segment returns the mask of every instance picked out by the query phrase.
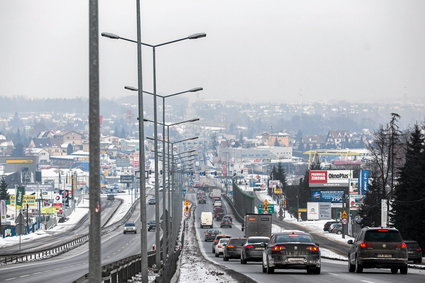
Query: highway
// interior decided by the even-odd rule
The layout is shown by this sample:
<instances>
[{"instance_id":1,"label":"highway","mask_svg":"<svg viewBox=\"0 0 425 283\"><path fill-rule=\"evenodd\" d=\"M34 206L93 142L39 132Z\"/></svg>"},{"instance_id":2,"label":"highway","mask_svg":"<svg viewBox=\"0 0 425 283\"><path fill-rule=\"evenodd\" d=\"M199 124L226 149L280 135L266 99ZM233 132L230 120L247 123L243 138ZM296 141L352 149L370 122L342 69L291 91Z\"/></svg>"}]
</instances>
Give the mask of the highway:
<instances>
[{"instance_id":1,"label":"highway","mask_svg":"<svg viewBox=\"0 0 425 283\"><path fill-rule=\"evenodd\" d=\"M52 258L34 262L8 265L0 267L0 282L71 282L88 273L88 243L61 255ZM138 204L129 221L130 222L135 222L139 232L136 234L123 234L122 227L106 235L102 239L102 265L110 263L126 257L140 253L140 208ZM154 220L155 212L154 205L147 205L147 220ZM148 247L152 247L155 241L155 232L148 232ZM162 203L160 202L160 210L162 213ZM153 195L148 193L148 199Z\"/></svg>"},{"instance_id":2,"label":"highway","mask_svg":"<svg viewBox=\"0 0 425 283\"><path fill-rule=\"evenodd\" d=\"M222 256L217 259L211 251L212 242L204 242L203 237L205 229L201 229L199 223L200 215L202 211L212 211L212 204L209 199L206 204L196 204L196 194L187 194L186 198L190 200L196 205L195 218L195 225L200 246L204 255L211 261L226 268L234 270L247 276L258 282L316 282L349 282L380 283L397 282L401 281L410 283L425 282L425 270L421 270L409 269L408 275L395 274L391 274L389 269L365 269L364 274L348 273L347 262L334 260L322 259L321 275L310 275L304 270L276 270L274 274L268 274L262 273L261 262L249 262L245 265L240 264L240 259L231 259L227 262L223 261ZM243 233L240 229L242 224L234 222L233 228L220 228L219 222L214 221L214 228L220 229L222 233L237 237L243 237ZM229 214L230 209L226 208Z\"/></svg>"}]
</instances>

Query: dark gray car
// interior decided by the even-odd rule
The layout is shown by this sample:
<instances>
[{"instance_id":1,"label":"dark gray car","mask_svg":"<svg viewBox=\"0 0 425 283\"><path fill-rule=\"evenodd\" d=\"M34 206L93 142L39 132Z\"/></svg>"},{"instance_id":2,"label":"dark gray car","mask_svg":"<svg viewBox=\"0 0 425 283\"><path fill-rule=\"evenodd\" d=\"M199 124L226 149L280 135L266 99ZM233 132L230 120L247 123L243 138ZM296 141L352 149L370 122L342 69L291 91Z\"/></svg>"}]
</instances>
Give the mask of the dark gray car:
<instances>
[{"instance_id":1,"label":"dark gray car","mask_svg":"<svg viewBox=\"0 0 425 283\"><path fill-rule=\"evenodd\" d=\"M270 239L271 238L267 237L251 236L253 237L248 237L246 242L242 248L241 255L241 264L245 264L249 261L261 261L262 259L262 254L265 248L263 244L263 243L268 244L268 243Z\"/></svg>"},{"instance_id":2,"label":"dark gray car","mask_svg":"<svg viewBox=\"0 0 425 283\"><path fill-rule=\"evenodd\" d=\"M319 247L314 243L310 234L300 231L287 231L273 234L267 246L263 252L262 265L262 271L270 274L274 273L275 269L306 269L309 274L320 274L321 268L321 257Z\"/></svg>"},{"instance_id":3,"label":"dark gray car","mask_svg":"<svg viewBox=\"0 0 425 283\"><path fill-rule=\"evenodd\" d=\"M227 244L224 248L223 255L223 259L224 261L228 261L229 259L234 258L240 259L241 253L242 248L245 242L246 242L246 238L231 238Z\"/></svg>"},{"instance_id":4,"label":"dark gray car","mask_svg":"<svg viewBox=\"0 0 425 283\"><path fill-rule=\"evenodd\" d=\"M348 268L349 272L355 272L359 273L363 272L363 268L390 268L392 273L397 273L399 268L401 274L407 274L408 270L407 262L408 258L407 245L403 241L398 229L392 228L366 227L359 232L354 241L350 239L347 243L351 245L348 255Z\"/></svg>"}]
</instances>

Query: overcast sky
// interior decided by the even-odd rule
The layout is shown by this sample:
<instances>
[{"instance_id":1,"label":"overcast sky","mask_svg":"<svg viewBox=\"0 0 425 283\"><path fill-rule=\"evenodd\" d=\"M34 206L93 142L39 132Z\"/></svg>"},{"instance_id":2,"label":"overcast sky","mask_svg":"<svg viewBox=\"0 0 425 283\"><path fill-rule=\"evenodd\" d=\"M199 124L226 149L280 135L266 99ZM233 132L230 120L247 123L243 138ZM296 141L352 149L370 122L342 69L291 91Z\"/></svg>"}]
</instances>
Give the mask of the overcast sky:
<instances>
[{"instance_id":1,"label":"overcast sky","mask_svg":"<svg viewBox=\"0 0 425 283\"><path fill-rule=\"evenodd\" d=\"M232 100L246 102L265 102L294 103L346 101L355 102L400 101L425 102L425 0L190 0L142 0L142 41L155 44L175 39L199 32L207 32L207 38L181 42L159 48L157 54L158 93L167 94L201 86L205 89L202 95L186 94L197 99ZM0 96L21 96L35 98L88 97L88 0L0 0ZM101 99L129 95L123 89L124 85L137 85L136 45L127 42L100 38ZM100 31L112 32L124 37L136 39L135 0L99 0ZM143 49L145 90L152 90L152 74L151 49Z\"/></svg>"}]
</instances>

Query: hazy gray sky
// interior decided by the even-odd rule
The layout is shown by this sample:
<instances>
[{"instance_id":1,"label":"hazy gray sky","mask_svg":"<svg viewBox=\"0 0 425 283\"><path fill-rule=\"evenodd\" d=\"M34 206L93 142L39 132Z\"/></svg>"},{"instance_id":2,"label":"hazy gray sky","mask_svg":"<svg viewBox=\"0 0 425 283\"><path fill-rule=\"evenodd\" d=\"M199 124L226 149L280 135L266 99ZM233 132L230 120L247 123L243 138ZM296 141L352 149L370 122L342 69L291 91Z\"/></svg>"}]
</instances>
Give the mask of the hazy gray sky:
<instances>
[{"instance_id":1,"label":"hazy gray sky","mask_svg":"<svg viewBox=\"0 0 425 283\"><path fill-rule=\"evenodd\" d=\"M157 52L158 92L167 94L203 85L205 92L196 99L214 99L250 102L300 102L345 100L354 102L401 101L405 98L412 102L425 102L425 1L420 0L192 0L142 0L143 42L158 43L175 39L197 32L206 32L208 38L182 42L160 48ZM88 0L0 0L0 96L49 97L88 97ZM123 85L137 85L136 46L127 42L100 38L101 98L112 98L128 94L123 89ZM100 0L100 31L112 32L128 38L136 38L135 0ZM151 91L151 49L144 49L144 88Z\"/></svg>"}]
</instances>

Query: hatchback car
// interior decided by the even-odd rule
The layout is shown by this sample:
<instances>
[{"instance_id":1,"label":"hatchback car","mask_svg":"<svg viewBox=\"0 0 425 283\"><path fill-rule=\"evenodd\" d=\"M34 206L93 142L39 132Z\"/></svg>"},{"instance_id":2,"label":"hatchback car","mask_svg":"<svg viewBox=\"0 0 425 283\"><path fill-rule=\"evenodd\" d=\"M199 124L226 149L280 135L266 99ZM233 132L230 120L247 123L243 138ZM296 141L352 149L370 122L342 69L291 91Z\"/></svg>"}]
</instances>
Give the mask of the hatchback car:
<instances>
[{"instance_id":1,"label":"hatchback car","mask_svg":"<svg viewBox=\"0 0 425 283\"><path fill-rule=\"evenodd\" d=\"M125 234L129 233L133 233L136 234L137 232L135 223L129 222L124 225L124 229L123 233Z\"/></svg>"},{"instance_id":2,"label":"hatchback car","mask_svg":"<svg viewBox=\"0 0 425 283\"><path fill-rule=\"evenodd\" d=\"M253 237L248 237L246 242L243 247L241 253L241 264L245 264L249 261L261 261L262 259L262 254L265 248L263 243L268 244L268 243L270 239L271 238L267 237L251 236Z\"/></svg>"},{"instance_id":3,"label":"hatchback car","mask_svg":"<svg viewBox=\"0 0 425 283\"><path fill-rule=\"evenodd\" d=\"M348 255L348 268L349 272L355 272L359 273L363 272L363 268L390 268L392 273L397 273L399 268L401 274L407 274L408 270L407 262L408 258L407 245L403 241L400 233L396 228L365 227L359 232L354 241L350 239L347 243L351 245Z\"/></svg>"},{"instance_id":4,"label":"hatchback car","mask_svg":"<svg viewBox=\"0 0 425 283\"><path fill-rule=\"evenodd\" d=\"M227 227L232 228L232 222L231 222L227 219L222 219L220 223L220 228Z\"/></svg>"},{"instance_id":5,"label":"hatchback car","mask_svg":"<svg viewBox=\"0 0 425 283\"><path fill-rule=\"evenodd\" d=\"M321 257L319 247L313 240L310 234L300 231L288 231L277 233L272 235L268 245L264 244L265 248L263 252L262 265L262 271L270 274L274 273L275 269L306 269L308 274L320 274L321 268Z\"/></svg>"},{"instance_id":6,"label":"hatchback car","mask_svg":"<svg viewBox=\"0 0 425 283\"><path fill-rule=\"evenodd\" d=\"M333 224L338 223L342 223L338 221L329 221L325 223L324 226L323 231L329 231L330 226Z\"/></svg>"},{"instance_id":7,"label":"hatchback car","mask_svg":"<svg viewBox=\"0 0 425 283\"><path fill-rule=\"evenodd\" d=\"M240 259L242 247L246 241L246 238L231 238L227 244L224 248L223 255L223 260L226 261L227 261L232 258Z\"/></svg>"},{"instance_id":8,"label":"hatchback car","mask_svg":"<svg viewBox=\"0 0 425 283\"><path fill-rule=\"evenodd\" d=\"M223 254L224 250L224 248L227 244L228 243L230 238L221 238L218 242L215 248L215 257L219 257L219 255Z\"/></svg>"},{"instance_id":9,"label":"hatchback car","mask_svg":"<svg viewBox=\"0 0 425 283\"><path fill-rule=\"evenodd\" d=\"M154 198L150 198L152 199L149 199L148 204L151 205L155 205L156 204L156 200Z\"/></svg>"},{"instance_id":10,"label":"hatchback car","mask_svg":"<svg viewBox=\"0 0 425 283\"><path fill-rule=\"evenodd\" d=\"M408 252L408 258L409 262L411 259L415 264L422 263L422 250L417 241L403 241L406 243Z\"/></svg>"},{"instance_id":11,"label":"hatchback car","mask_svg":"<svg viewBox=\"0 0 425 283\"><path fill-rule=\"evenodd\" d=\"M328 231L329 233L342 234L342 230L343 228L342 223L333 223L335 224L331 224Z\"/></svg>"},{"instance_id":12,"label":"hatchback car","mask_svg":"<svg viewBox=\"0 0 425 283\"><path fill-rule=\"evenodd\" d=\"M226 219L230 221L231 223L233 221L232 217L229 215L225 215L224 214L223 219Z\"/></svg>"},{"instance_id":13,"label":"hatchback car","mask_svg":"<svg viewBox=\"0 0 425 283\"><path fill-rule=\"evenodd\" d=\"M156 221L154 220L152 220L147 223L148 225L148 231L155 231L156 229Z\"/></svg>"},{"instance_id":14,"label":"hatchback car","mask_svg":"<svg viewBox=\"0 0 425 283\"><path fill-rule=\"evenodd\" d=\"M204 240L205 242L212 241L214 240L217 234L220 234L220 230L216 229L209 229L204 232Z\"/></svg>"},{"instance_id":15,"label":"hatchback car","mask_svg":"<svg viewBox=\"0 0 425 283\"><path fill-rule=\"evenodd\" d=\"M215 247L218 243L218 241L222 238L231 238L230 236L221 234L220 234L216 235L216 236L212 244L212 253L215 253Z\"/></svg>"}]
</instances>

